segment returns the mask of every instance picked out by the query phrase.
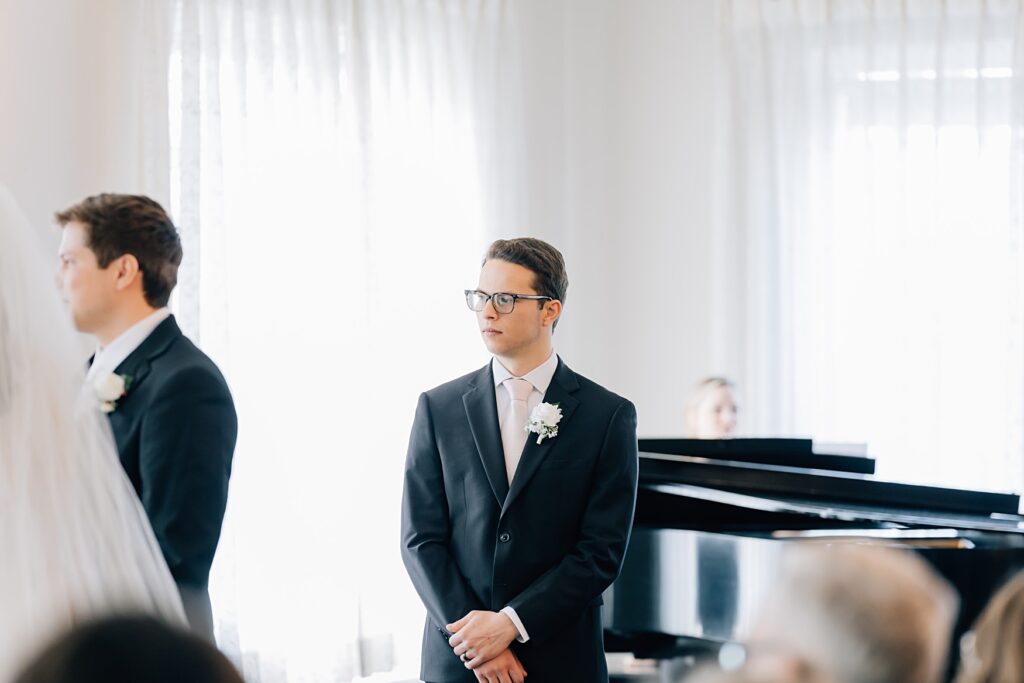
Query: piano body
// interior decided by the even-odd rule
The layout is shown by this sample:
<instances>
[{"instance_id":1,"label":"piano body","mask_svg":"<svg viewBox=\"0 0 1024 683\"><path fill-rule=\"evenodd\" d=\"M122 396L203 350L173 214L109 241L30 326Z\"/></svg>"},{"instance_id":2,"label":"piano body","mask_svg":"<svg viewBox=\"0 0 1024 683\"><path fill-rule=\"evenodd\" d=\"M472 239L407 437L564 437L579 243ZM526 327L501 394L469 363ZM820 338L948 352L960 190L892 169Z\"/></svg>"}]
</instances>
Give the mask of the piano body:
<instances>
[{"instance_id":1,"label":"piano body","mask_svg":"<svg viewBox=\"0 0 1024 683\"><path fill-rule=\"evenodd\" d=\"M742 641L749 633L761 601L771 587L785 548L802 543L866 542L913 549L932 563L961 593L961 610L953 641L970 626L997 587L1024 563L1024 518L1018 516L1019 496L886 482L873 478L874 461L866 457L813 453L811 441L795 439L739 439L716 441L677 439L642 439L637 509L631 541L620 576L605 595L605 633L608 652L632 652L637 658L667 660L716 654L723 643Z\"/></svg>"}]
</instances>

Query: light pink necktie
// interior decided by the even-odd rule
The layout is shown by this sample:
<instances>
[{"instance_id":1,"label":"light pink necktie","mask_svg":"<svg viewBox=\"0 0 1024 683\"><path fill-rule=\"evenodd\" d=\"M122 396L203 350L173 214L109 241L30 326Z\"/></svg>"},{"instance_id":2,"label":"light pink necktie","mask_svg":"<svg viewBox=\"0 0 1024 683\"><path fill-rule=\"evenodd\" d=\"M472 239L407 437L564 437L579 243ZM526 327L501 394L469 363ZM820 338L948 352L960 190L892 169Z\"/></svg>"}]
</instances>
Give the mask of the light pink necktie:
<instances>
[{"instance_id":1,"label":"light pink necktie","mask_svg":"<svg viewBox=\"0 0 1024 683\"><path fill-rule=\"evenodd\" d=\"M510 397L510 401L501 425L501 434L505 460L506 472L510 485L522 455L528 434L525 430L528 420L528 400L533 388L529 381L519 378L510 378L502 382Z\"/></svg>"}]
</instances>

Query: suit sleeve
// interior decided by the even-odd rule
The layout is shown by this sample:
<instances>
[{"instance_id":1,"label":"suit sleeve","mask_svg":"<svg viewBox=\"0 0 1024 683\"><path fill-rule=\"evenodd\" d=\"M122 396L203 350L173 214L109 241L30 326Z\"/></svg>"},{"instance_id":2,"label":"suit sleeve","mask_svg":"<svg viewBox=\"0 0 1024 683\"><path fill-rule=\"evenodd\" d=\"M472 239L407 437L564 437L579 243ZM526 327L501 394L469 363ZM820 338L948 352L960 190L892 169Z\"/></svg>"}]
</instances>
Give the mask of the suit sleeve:
<instances>
[{"instance_id":1,"label":"suit sleeve","mask_svg":"<svg viewBox=\"0 0 1024 683\"><path fill-rule=\"evenodd\" d=\"M194 586L205 586L218 542L226 504L231 462L237 435L237 418L230 394L222 379L202 367L190 367L175 373L160 388L150 410L143 419L140 444L140 469L142 502L176 583Z\"/></svg>"},{"instance_id":2,"label":"suit sleeve","mask_svg":"<svg viewBox=\"0 0 1024 683\"><path fill-rule=\"evenodd\" d=\"M484 609L482 601L468 585L449 550L450 529L449 512L440 456L434 434L428 399L425 394L420 397L411 433L405 469L401 519L402 557L413 584L424 604L430 618L442 633L445 625L455 621L474 609Z\"/></svg>"},{"instance_id":3,"label":"suit sleeve","mask_svg":"<svg viewBox=\"0 0 1024 683\"><path fill-rule=\"evenodd\" d=\"M592 490L581 521L579 539L574 548L560 563L544 574L509 602L529 632L531 640L545 640L554 636L589 605L593 604L618 576L631 532L636 498L638 471L638 450L636 432L636 413L633 404L625 400L615 412L609 424L593 478Z\"/></svg>"}]
</instances>

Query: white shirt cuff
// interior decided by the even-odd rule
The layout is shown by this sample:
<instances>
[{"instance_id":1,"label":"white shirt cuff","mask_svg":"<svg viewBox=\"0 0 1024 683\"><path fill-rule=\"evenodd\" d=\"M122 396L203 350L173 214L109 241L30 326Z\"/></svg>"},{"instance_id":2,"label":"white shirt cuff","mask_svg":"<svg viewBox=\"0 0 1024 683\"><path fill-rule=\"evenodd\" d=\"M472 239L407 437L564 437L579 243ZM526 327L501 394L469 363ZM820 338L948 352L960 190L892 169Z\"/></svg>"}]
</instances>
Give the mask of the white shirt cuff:
<instances>
[{"instance_id":1,"label":"white shirt cuff","mask_svg":"<svg viewBox=\"0 0 1024 683\"><path fill-rule=\"evenodd\" d=\"M516 640L521 643L525 643L529 640L529 636L523 624L512 606L506 606L501 611L501 613L505 614L509 617L519 634Z\"/></svg>"}]
</instances>

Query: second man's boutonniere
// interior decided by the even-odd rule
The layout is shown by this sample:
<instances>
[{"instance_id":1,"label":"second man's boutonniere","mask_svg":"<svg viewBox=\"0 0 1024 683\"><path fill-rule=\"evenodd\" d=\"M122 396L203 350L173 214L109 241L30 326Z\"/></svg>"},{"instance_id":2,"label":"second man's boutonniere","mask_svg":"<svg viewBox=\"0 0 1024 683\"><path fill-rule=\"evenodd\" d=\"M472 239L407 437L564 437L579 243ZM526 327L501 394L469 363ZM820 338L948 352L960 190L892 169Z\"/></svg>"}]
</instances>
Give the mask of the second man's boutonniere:
<instances>
[{"instance_id":1,"label":"second man's boutonniere","mask_svg":"<svg viewBox=\"0 0 1024 683\"><path fill-rule=\"evenodd\" d=\"M538 434L537 443L539 446L545 438L552 438L558 436L558 425L562 418L562 413L557 404L541 403L535 407L531 413L529 421L525 428L526 432Z\"/></svg>"},{"instance_id":2,"label":"second man's boutonniere","mask_svg":"<svg viewBox=\"0 0 1024 683\"><path fill-rule=\"evenodd\" d=\"M110 413L116 410L118 401L126 396L132 380L131 376L111 373L95 378L92 385L99 400L99 408L104 413Z\"/></svg>"}]
</instances>

